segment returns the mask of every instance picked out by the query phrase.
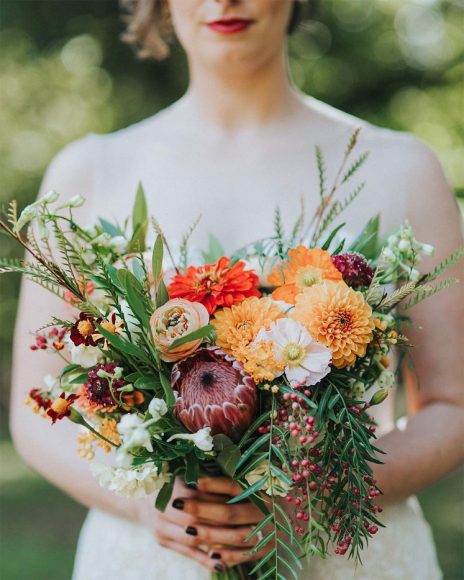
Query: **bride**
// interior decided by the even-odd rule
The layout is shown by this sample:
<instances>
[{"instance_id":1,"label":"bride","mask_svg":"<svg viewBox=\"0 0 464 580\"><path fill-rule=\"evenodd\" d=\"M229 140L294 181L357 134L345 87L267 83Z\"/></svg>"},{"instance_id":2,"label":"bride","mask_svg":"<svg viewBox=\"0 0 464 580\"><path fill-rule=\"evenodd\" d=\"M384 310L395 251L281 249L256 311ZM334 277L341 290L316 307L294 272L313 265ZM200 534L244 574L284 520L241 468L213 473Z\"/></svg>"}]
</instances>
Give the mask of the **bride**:
<instances>
[{"instance_id":1,"label":"bride","mask_svg":"<svg viewBox=\"0 0 464 580\"><path fill-rule=\"evenodd\" d=\"M356 232L374 213L381 212L383 233L409 218L418 238L436 246L436 256L423 266L428 269L462 243L458 212L453 195L435 155L413 136L376 127L301 93L287 76L286 33L295 24L295 0L168 0L131 0L128 38L156 58L167 51L161 35L171 25L188 57L190 84L185 94L171 106L141 122L107 135L89 133L65 147L52 161L42 181L41 194L53 188L68 197L81 192L89 200L77 218L91 223L99 216L121 220L128 212L139 179L148 193L150 209L171 239L178 239L201 212L202 219L192 238L196 248L205 248L209 232L223 241L227 252L272 233L272 215L278 204L288 224L296 217L303 192L309 214L318 202L314 150L318 144L325 154L329 175L336 170L351 132L361 126L360 148L371 153L359 176L368 186L344 216L348 229ZM100 488L84 461L72 453L77 428L70 422L54 427L30 414L23 405L25 391L40 384L44 376L57 371L44 352L30 360L28 330L39 327L61 308L47 292L23 282L16 336L11 425L15 445L27 463L90 510L80 536L73 580L201 579L246 559L243 540L261 516L251 504L225 505L224 499L236 491L227 479L203 480L195 490L177 483L171 505L163 515L155 511L152 501L127 501ZM380 435L378 445L387 452L385 465L374 466L378 485L384 491L382 521L387 525L372 540L363 555L363 567L336 555L307 563L301 576L306 579L435 580L441 577L431 533L414 495L418 490L451 472L463 462L464 398L460 373L462 352L459 347L463 323L462 288L455 287L413 309L415 327L408 332L415 347L415 363L422 385L408 387L409 419L396 426L392 407L384 406L378 419ZM464 279L462 266L457 265L449 275Z\"/></svg>"}]
</instances>

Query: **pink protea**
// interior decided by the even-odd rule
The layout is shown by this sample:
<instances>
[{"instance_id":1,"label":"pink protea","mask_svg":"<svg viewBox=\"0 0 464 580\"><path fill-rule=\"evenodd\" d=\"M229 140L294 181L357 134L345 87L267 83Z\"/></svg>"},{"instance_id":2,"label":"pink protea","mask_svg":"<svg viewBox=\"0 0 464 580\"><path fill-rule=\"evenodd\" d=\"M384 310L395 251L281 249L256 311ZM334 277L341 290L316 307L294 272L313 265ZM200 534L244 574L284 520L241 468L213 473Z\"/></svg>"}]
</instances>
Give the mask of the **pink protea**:
<instances>
[{"instance_id":1,"label":"pink protea","mask_svg":"<svg viewBox=\"0 0 464 580\"><path fill-rule=\"evenodd\" d=\"M189 431L195 432L206 426L210 426L212 435L222 433L236 440L246 429L250 424L253 418L256 400L256 387L254 382L244 371L242 365L231 356L216 346L212 346L199 349L192 355L180 361L173 366L171 378L172 386L177 398L176 413L179 419Z\"/></svg>"},{"instance_id":2,"label":"pink protea","mask_svg":"<svg viewBox=\"0 0 464 580\"><path fill-rule=\"evenodd\" d=\"M355 253L347 253L338 255L332 256L332 260L335 266L342 275L344 281L351 287L356 288L363 286L369 286L372 280L373 274L373 270L368 265L365 259L362 255Z\"/></svg>"}]
</instances>

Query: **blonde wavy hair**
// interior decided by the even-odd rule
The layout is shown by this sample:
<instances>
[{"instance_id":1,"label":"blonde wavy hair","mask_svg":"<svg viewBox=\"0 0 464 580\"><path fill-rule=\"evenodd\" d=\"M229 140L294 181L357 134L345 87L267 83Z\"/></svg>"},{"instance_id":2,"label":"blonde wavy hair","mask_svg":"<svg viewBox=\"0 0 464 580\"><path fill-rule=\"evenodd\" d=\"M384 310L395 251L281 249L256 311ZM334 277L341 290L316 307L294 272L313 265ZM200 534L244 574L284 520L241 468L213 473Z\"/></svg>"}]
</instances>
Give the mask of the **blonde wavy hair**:
<instances>
[{"instance_id":1,"label":"blonde wavy hair","mask_svg":"<svg viewBox=\"0 0 464 580\"><path fill-rule=\"evenodd\" d=\"M174 37L174 29L172 25L168 0L119 0L121 8L127 13L122 15L122 19L126 24L126 29L120 37L122 41L135 46L136 50L136 54L139 59L146 59L153 58L156 60L164 60L169 54L169 43Z\"/></svg>"},{"instance_id":2,"label":"blonde wavy hair","mask_svg":"<svg viewBox=\"0 0 464 580\"><path fill-rule=\"evenodd\" d=\"M164 60L170 53L169 45L175 36L174 28L172 24L169 6L169 0L119 0L121 8L127 13L122 15L122 20L127 23L126 29L120 37L122 41L135 46L137 58L142 59ZM300 23L302 6L308 0L295 0L288 30L289 34L293 33L298 27ZM311 2L313 7L317 0Z\"/></svg>"}]
</instances>

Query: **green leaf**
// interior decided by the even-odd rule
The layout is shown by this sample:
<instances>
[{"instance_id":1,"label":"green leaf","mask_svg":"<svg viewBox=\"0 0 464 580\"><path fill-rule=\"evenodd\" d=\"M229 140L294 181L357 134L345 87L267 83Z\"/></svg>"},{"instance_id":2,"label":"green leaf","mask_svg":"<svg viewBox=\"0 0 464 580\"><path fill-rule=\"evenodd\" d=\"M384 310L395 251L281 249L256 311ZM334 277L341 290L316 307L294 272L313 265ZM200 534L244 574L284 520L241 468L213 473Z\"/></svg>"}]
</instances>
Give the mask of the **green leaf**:
<instances>
[{"instance_id":1,"label":"green leaf","mask_svg":"<svg viewBox=\"0 0 464 580\"><path fill-rule=\"evenodd\" d=\"M99 216L98 220L105 233L107 233L111 236L113 237L120 236L124 236L124 232L116 225L115 225L100 217Z\"/></svg>"},{"instance_id":2,"label":"green leaf","mask_svg":"<svg viewBox=\"0 0 464 580\"><path fill-rule=\"evenodd\" d=\"M132 312L142 325L144 328L148 328L149 324L149 317L151 313L147 311L145 302L143 298L143 289L138 279L128 270L123 268L123 269L118 270L118 278L125 291L125 296Z\"/></svg>"},{"instance_id":3,"label":"green leaf","mask_svg":"<svg viewBox=\"0 0 464 580\"><path fill-rule=\"evenodd\" d=\"M134 385L137 389L146 390L157 390L162 387L160 377L152 376L140 376L135 381ZM129 377L125 377L127 381Z\"/></svg>"},{"instance_id":4,"label":"green leaf","mask_svg":"<svg viewBox=\"0 0 464 580\"><path fill-rule=\"evenodd\" d=\"M70 381L69 380L69 384L82 384L88 380L88 372L87 372L76 377Z\"/></svg>"},{"instance_id":5,"label":"green leaf","mask_svg":"<svg viewBox=\"0 0 464 580\"><path fill-rule=\"evenodd\" d=\"M132 214L132 227L133 233L138 226L147 222L148 222L148 212L145 193L141 182L139 182L135 198Z\"/></svg>"},{"instance_id":6,"label":"green leaf","mask_svg":"<svg viewBox=\"0 0 464 580\"><path fill-rule=\"evenodd\" d=\"M96 326L98 330L107 341L117 350L125 354L139 359L147 363L151 362L147 359L146 353L138 347L132 343L122 338L116 334L113 334L104 329L100 324L96 323Z\"/></svg>"},{"instance_id":7,"label":"green leaf","mask_svg":"<svg viewBox=\"0 0 464 580\"><path fill-rule=\"evenodd\" d=\"M202 253L203 258L206 264L214 263L221 257L225 255L224 249L219 241L210 233L209 239L208 250Z\"/></svg>"},{"instance_id":8,"label":"green leaf","mask_svg":"<svg viewBox=\"0 0 464 580\"><path fill-rule=\"evenodd\" d=\"M358 252L363 254L368 259L372 259L376 257L377 244L380 218L380 214L378 214L370 219L356 239L351 243L349 250L352 252Z\"/></svg>"},{"instance_id":9,"label":"green leaf","mask_svg":"<svg viewBox=\"0 0 464 580\"><path fill-rule=\"evenodd\" d=\"M169 295L163 279L160 279L156 293L156 307L159 308L159 307L164 305L169 299Z\"/></svg>"},{"instance_id":10,"label":"green leaf","mask_svg":"<svg viewBox=\"0 0 464 580\"><path fill-rule=\"evenodd\" d=\"M230 477L234 476L239 462L241 457L240 451L237 445L233 445L229 446L219 453L217 458L217 462L220 466L225 474Z\"/></svg>"},{"instance_id":11,"label":"green leaf","mask_svg":"<svg viewBox=\"0 0 464 580\"><path fill-rule=\"evenodd\" d=\"M199 463L197 458L194 452L186 454L185 461L186 465L185 476L185 482L187 485L196 484L198 479L199 471Z\"/></svg>"},{"instance_id":12,"label":"green leaf","mask_svg":"<svg viewBox=\"0 0 464 580\"><path fill-rule=\"evenodd\" d=\"M340 229L344 227L347 223L342 223L333 230L321 247L322 250L328 250L332 241Z\"/></svg>"},{"instance_id":13,"label":"green leaf","mask_svg":"<svg viewBox=\"0 0 464 580\"><path fill-rule=\"evenodd\" d=\"M163 373L160 373L159 377L165 394L166 399L166 403L168 407L172 407L175 403L175 398L170 381L169 381Z\"/></svg>"},{"instance_id":14,"label":"green leaf","mask_svg":"<svg viewBox=\"0 0 464 580\"><path fill-rule=\"evenodd\" d=\"M214 330L214 326L210 324L207 325L185 335L173 341L169 347L168 351L189 342L205 338L210 336Z\"/></svg>"},{"instance_id":15,"label":"green leaf","mask_svg":"<svg viewBox=\"0 0 464 580\"><path fill-rule=\"evenodd\" d=\"M265 476L243 491L243 492L227 501L228 504L234 504L239 502L247 498L261 489L268 479L267 473Z\"/></svg>"},{"instance_id":16,"label":"green leaf","mask_svg":"<svg viewBox=\"0 0 464 580\"><path fill-rule=\"evenodd\" d=\"M258 524L256 525L250 533L245 539L244 542L248 542L263 529L267 525L273 520L273 515L274 514L270 513Z\"/></svg>"},{"instance_id":17,"label":"green leaf","mask_svg":"<svg viewBox=\"0 0 464 580\"><path fill-rule=\"evenodd\" d=\"M249 573L249 577L253 577L251 576L262 567L273 557L275 557L275 550L272 550L262 558L259 561L255 566ZM262 576L259 577L263 579L266 575ZM273 571L276 569L274 568L271 570Z\"/></svg>"},{"instance_id":18,"label":"green leaf","mask_svg":"<svg viewBox=\"0 0 464 580\"><path fill-rule=\"evenodd\" d=\"M218 434L214 436L213 437L213 442L215 451L219 452L224 450L225 449L234 445L234 443L229 437L224 434Z\"/></svg>"},{"instance_id":19,"label":"green leaf","mask_svg":"<svg viewBox=\"0 0 464 580\"><path fill-rule=\"evenodd\" d=\"M162 271L163 259L163 245L162 236L158 235L155 242L153 249L152 258L152 270L153 280L156 288L157 288L159 279Z\"/></svg>"},{"instance_id":20,"label":"green leaf","mask_svg":"<svg viewBox=\"0 0 464 580\"><path fill-rule=\"evenodd\" d=\"M250 457L253 453L259 449L264 444L269 442L270 434L265 433L252 443L248 449L244 452L240 461L237 467L241 467Z\"/></svg>"},{"instance_id":21,"label":"green leaf","mask_svg":"<svg viewBox=\"0 0 464 580\"><path fill-rule=\"evenodd\" d=\"M145 240L146 234L148 227L148 221L143 224L139 224L136 228L132 235L132 236L128 245L128 252L143 252L145 249Z\"/></svg>"},{"instance_id":22,"label":"green leaf","mask_svg":"<svg viewBox=\"0 0 464 580\"><path fill-rule=\"evenodd\" d=\"M163 485L156 498L155 506L159 511L164 512L172 496L173 489L175 481L175 476L171 474L170 480Z\"/></svg>"},{"instance_id":23,"label":"green leaf","mask_svg":"<svg viewBox=\"0 0 464 580\"><path fill-rule=\"evenodd\" d=\"M289 486L293 486L294 482L280 469L274 465L271 465L270 468L271 472L281 481L285 483Z\"/></svg>"}]
</instances>

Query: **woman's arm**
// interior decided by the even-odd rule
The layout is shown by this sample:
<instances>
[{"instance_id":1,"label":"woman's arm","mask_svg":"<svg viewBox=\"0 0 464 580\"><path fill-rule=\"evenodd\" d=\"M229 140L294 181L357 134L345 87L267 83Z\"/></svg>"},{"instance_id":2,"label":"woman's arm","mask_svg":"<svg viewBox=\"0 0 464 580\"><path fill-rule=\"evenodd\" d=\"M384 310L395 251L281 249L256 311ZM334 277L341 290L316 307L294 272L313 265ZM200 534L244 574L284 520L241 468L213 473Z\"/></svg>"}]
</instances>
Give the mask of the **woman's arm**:
<instances>
[{"instance_id":1,"label":"woman's arm","mask_svg":"<svg viewBox=\"0 0 464 580\"><path fill-rule=\"evenodd\" d=\"M464 259L438 279L457 277L461 283L426 300L408 311L416 327L405 332L414 346L412 354L419 381L419 387L410 384L408 388L408 404L410 415L405 431L396 429L379 439L378 446L388 453L380 458L387 463L374 468L379 487L384 493L382 503L390 503L403 499L458 468L464 461L464 386L463 382L464 360L463 340L464 316ZM437 158L423 143L411 137L405 151L410 168L411 183L408 204L408 218L419 241L430 243L435 246L435 256L422 260L423 271L429 270L463 244L462 225L456 201Z\"/></svg>"}]
</instances>

